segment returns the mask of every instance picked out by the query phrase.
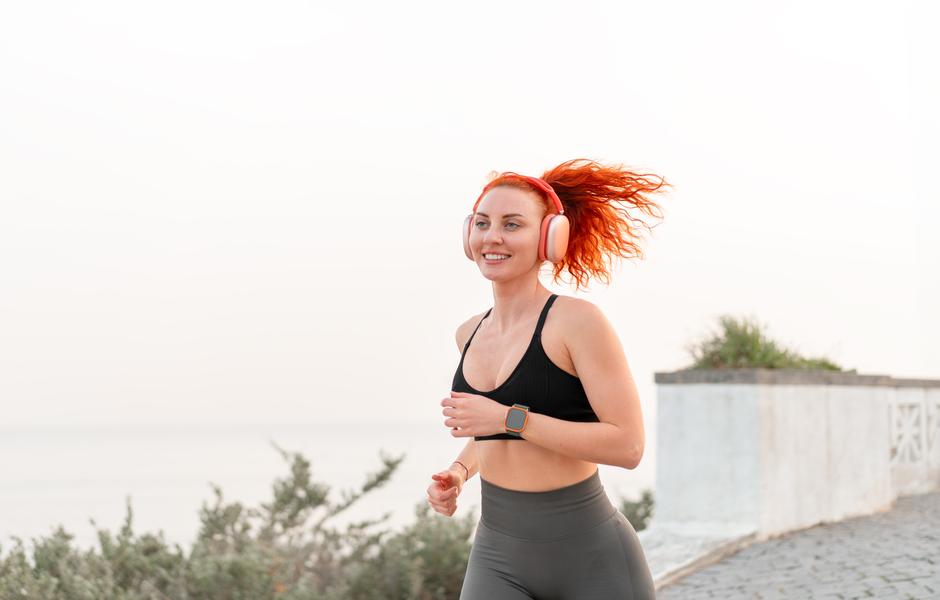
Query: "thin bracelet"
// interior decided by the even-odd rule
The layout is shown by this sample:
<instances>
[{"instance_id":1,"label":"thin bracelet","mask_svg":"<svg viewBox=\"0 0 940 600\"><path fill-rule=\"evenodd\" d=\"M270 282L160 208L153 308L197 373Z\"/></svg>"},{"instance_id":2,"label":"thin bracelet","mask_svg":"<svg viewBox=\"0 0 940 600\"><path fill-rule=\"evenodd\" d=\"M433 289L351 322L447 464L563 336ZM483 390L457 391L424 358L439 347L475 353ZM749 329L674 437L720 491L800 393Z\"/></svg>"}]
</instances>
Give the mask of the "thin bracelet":
<instances>
[{"instance_id":1,"label":"thin bracelet","mask_svg":"<svg viewBox=\"0 0 940 600\"><path fill-rule=\"evenodd\" d=\"M469 469L461 462L456 460L452 462L459 464L464 467L467 472L467 476L466 478L468 481L469 477Z\"/></svg>"}]
</instances>

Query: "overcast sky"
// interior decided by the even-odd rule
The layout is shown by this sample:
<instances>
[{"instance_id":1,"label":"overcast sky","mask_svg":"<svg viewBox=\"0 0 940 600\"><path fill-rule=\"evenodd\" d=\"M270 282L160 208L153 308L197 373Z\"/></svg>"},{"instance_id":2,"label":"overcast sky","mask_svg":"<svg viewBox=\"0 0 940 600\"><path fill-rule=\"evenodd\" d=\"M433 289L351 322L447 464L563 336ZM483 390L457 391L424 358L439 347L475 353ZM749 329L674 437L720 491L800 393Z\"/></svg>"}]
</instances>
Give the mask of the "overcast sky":
<instances>
[{"instance_id":1,"label":"overcast sky","mask_svg":"<svg viewBox=\"0 0 940 600\"><path fill-rule=\"evenodd\" d=\"M544 280L554 292L587 298L601 307L620 334L651 427L655 416L653 373L687 366L685 346L716 328L719 314L755 317L779 343L865 373L940 379L940 186L937 181L940 87L935 3L557 2L496 3L185 2L6 3L0 9L0 392L4 426L83 423L306 422L350 418L438 420L458 361L453 332L464 319L493 305L491 285L462 253L460 226L491 169L537 174L569 158L586 157L660 174L676 187L659 201L666 217L644 241L645 260L617 263L612 284L579 291Z\"/></svg>"}]
</instances>

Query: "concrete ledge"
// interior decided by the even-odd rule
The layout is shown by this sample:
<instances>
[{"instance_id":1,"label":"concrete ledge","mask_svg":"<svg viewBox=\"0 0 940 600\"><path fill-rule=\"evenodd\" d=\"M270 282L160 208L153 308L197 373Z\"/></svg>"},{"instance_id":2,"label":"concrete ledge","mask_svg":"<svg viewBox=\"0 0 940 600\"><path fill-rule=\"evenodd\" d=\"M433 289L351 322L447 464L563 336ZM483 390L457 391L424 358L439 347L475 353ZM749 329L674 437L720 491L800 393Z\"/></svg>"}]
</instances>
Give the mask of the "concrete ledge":
<instances>
[{"instance_id":1,"label":"concrete ledge","mask_svg":"<svg viewBox=\"0 0 940 600\"><path fill-rule=\"evenodd\" d=\"M750 384L814 385L905 387L940 388L940 380L932 379L914 379L894 378L887 375L864 375L853 372L843 372L822 370L794 369L743 368L739 369L688 369L670 372L654 372L654 382L660 384L697 384L701 383Z\"/></svg>"},{"instance_id":2,"label":"concrete ledge","mask_svg":"<svg viewBox=\"0 0 940 600\"><path fill-rule=\"evenodd\" d=\"M748 368L688 370L654 373L657 386L657 464L654 495L656 499L655 515L647 528L638 533L658 589L754 543L816 525L888 511L899 494L921 493L940 488L940 380L909 379L822 370Z\"/></svg>"},{"instance_id":3,"label":"concrete ledge","mask_svg":"<svg viewBox=\"0 0 940 600\"><path fill-rule=\"evenodd\" d=\"M644 551L645 556L650 567L656 590L668 585L725 557L757 541L757 532L742 526L735 526L724 523L715 526L699 523L682 523L660 524L652 521L647 528L637 533Z\"/></svg>"}]
</instances>

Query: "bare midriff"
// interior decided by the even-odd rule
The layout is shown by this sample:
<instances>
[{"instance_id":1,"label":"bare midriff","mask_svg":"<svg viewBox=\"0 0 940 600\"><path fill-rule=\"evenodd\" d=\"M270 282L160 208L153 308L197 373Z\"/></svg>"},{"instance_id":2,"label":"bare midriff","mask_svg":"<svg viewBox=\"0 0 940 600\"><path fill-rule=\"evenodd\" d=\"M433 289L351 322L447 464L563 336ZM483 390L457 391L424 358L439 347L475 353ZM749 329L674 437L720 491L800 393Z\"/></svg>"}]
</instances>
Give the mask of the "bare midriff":
<instances>
[{"instance_id":1,"label":"bare midriff","mask_svg":"<svg viewBox=\"0 0 940 600\"><path fill-rule=\"evenodd\" d=\"M588 478L597 468L595 463L569 457L536 445L524 440L479 440L475 442L479 464L479 476L488 482L504 488L522 491L546 491L568 486Z\"/></svg>"}]
</instances>

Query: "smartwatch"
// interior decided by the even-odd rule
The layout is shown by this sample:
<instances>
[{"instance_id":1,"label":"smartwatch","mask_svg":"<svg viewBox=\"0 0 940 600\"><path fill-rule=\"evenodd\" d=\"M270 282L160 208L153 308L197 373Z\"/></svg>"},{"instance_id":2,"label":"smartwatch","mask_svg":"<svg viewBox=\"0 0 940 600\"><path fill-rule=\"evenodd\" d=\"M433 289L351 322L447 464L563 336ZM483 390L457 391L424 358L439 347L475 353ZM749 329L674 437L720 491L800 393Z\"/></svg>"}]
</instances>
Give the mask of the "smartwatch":
<instances>
[{"instance_id":1,"label":"smartwatch","mask_svg":"<svg viewBox=\"0 0 940 600\"><path fill-rule=\"evenodd\" d=\"M527 422L529 408L528 406L516 403L508 410L505 422L506 433L522 439L521 434Z\"/></svg>"}]
</instances>

